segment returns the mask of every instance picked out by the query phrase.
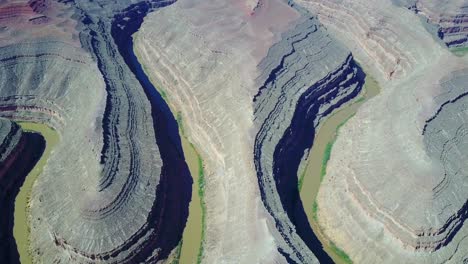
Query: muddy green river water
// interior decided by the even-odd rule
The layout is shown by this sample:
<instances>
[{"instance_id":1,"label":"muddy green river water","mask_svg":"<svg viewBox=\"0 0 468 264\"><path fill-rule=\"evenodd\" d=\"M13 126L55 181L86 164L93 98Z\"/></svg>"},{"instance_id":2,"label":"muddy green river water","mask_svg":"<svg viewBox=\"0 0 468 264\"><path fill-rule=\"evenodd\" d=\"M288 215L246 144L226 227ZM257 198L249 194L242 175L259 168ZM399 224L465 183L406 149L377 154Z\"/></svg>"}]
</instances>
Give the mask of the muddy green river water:
<instances>
[{"instance_id":1,"label":"muddy green river water","mask_svg":"<svg viewBox=\"0 0 468 264\"><path fill-rule=\"evenodd\" d=\"M317 213L319 208L315 201L320 185L321 181L326 175L326 167L334 141L339 134L340 127L355 114L359 107L368 100L378 94L380 89L376 81L369 77L366 77L364 88L358 97L338 109L325 120L319 128L316 134L313 145L306 160L307 164L304 170L299 172L300 192L301 199L307 215L308 220L311 225L314 232L320 240L326 251L335 263L352 263L348 256L341 249L337 247L323 235L317 221Z\"/></svg>"}]
</instances>

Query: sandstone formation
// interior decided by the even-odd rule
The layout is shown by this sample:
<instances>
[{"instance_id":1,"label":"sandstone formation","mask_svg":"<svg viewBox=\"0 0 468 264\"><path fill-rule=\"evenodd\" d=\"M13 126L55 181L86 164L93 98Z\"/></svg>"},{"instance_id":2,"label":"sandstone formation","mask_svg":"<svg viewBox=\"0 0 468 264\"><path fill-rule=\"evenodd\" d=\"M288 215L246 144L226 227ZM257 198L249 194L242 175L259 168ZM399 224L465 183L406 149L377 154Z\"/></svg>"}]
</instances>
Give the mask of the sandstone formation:
<instances>
[{"instance_id":1,"label":"sandstone formation","mask_svg":"<svg viewBox=\"0 0 468 264\"><path fill-rule=\"evenodd\" d=\"M78 32L74 29L78 22L72 19L73 11L69 5L64 5L59 1L37 0L9 0L0 2L0 40L1 46L17 43L30 40L34 38L40 38L50 36L63 40L71 44L79 45L78 41Z\"/></svg>"},{"instance_id":2,"label":"sandstone formation","mask_svg":"<svg viewBox=\"0 0 468 264\"><path fill-rule=\"evenodd\" d=\"M46 17L44 24L27 27L18 22L5 23L2 35L3 46L0 50L0 115L5 117L44 123L58 131L61 141L53 151L31 194L31 249L34 260L39 263L119 262L154 261L165 258L179 242L186 219L191 183L181 149L175 120L165 106L144 89L142 81L136 78L136 68L128 64L132 55L124 52L131 43L130 35L138 28L146 12L171 2L143 2L135 4L125 1L116 4L104 1L60 3L46 1L42 6L29 2L30 7L15 9L17 5L7 3L9 16L22 21L38 12ZM55 28L65 28L62 19L70 21L67 25L78 25L67 29L63 35L55 33ZM127 30L118 40L112 35L115 30ZM124 21L131 25L125 28Z\"/></svg>"},{"instance_id":3,"label":"sandstone formation","mask_svg":"<svg viewBox=\"0 0 468 264\"><path fill-rule=\"evenodd\" d=\"M314 136L325 119L361 92L365 78L364 70L379 82L383 92L365 104L340 130L318 196L318 222L325 236L357 263L468 263L468 169L467 164L468 58L455 56L447 49L467 46L467 4L465 0L444 1L414 0L177 0L79 0L69 1L37 0L7 0L0 3L0 211L6 215L0 219L0 263L19 263L19 258L12 233L14 200L24 179L42 153L46 143L40 135L21 130L15 121L31 121L45 124L56 130L60 138L32 189L29 201L30 252L35 263L168 263L168 256L177 254L188 215L192 181L185 161L179 135L179 127L203 160L199 161L205 174L202 182L205 219L200 259L204 263L331 263L308 220L299 195L297 173L314 142Z\"/></svg>"},{"instance_id":4,"label":"sandstone formation","mask_svg":"<svg viewBox=\"0 0 468 264\"><path fill-rule=\"evenodd\" d=\"M333 147L331 158L327 167L327 174L318 195L319 221L326 235L348 254L353 261L359 263L462 263L468 261L467 218L468 187L465 149L466 101L468 62L465 58L457 58L434 40L416 15L409 10L395 6L389 1L308 1L298 2L319 15L322 22L340 38L350 40L361 40L356 44L349 41L344 42L371 73L378 79L383 90L381 94L363 106L358 112L340 131L340 135ZM377 58L387 58L396 57L391 66L402 70L390 76ZM378 33L391 32L393 42L376 40ZM353 30L345 25L361 25Z\"/></svg>"},{"instance_id":5,"label":"sandstone formation","mask_svg":"<svg viewBox=\"0 0 468 264\"><path fill-rule=\"evenodd\" d=\"M207 204L207 233L203 260L207 263L227 262L232 263L285 261L303 263L316 263L318 258L324 261L330 261L309 227L298 195L296 171L305 149L310 148L314 131L321 119L345 101L357 95L361 88L364 76L348 51L330 37L320 23L303 9L291 7L279 1L261 1L252 14L241 2L182 0L147 17L136 38L136 50L153 82L165 92L172 108L183 116L185 132L203 157L206 171L205 200Z\"/></svg>"},{"instance_id":6,"label":"sandstone formation","mask_svg":"<svg viewBox=\"0 0 468 264\"><path fill-rule=\"evenodd\" d=\"M1 226L0 231L0 259L10 262L13 262L19 259L18 255L12 234L13 220L13 202L17 192L14 192L12 186L14 183L14 178L7 174L7 173L17 159L19 153L23 150L24 140L22 136L22 132L18 125L6 119L0 118L0 201L0 208L2 211L2 217L0 221Z\"/></svg>"},{"instance_id":7,"label":"sandstone formation","mask_svg":"<svg viewBox=\"0 0 468 264\"><path fill-rule=\"evenodd\" d=\"M20 263L15 241L13 237L14 211L14 202L17 195L26 175L32 168L40 157L44 149L44 141L41 136L23 132L17 124L6 119L0 118L0 209L2 213L0 220L0 259L6 263Z\"/></svg>"},{"instance_id":8,"label":"sandstone formation","mask_svg":"<svg viewBox=\"0 0 468 264\"><path fill-rule=\"evenodd\" d=\"M245 2L183 0L149 15L136 37L136 50L152 81L165 92L173 110L181 113L185 133L204 159L205 171L205 201L207 209L207 225L203 256L203 263L271 263L284 260L278 251L274 236L281 238L276 230L271 217L263 206L258 188L252 148L254 135L252 99L257 90L255 79L259 74L256 66L267 53L269 46L280 39L280 33L295 24L299 14L280 1L268 1L252 14ZM274 17L282 18L274 21Z\"/></svg>"},{"instance_id":9,"label":"sandstone formation","mask_svg":"<svg viewBox=\"0 0 468 264\"><path fill-rule=\"evenodd\" d=\"M437 36L449 47L468 47L468 1L464 0L439 1L427 0L408 0L406 1L400 1L407 7L414 11L415 13L420 15L430 23L434 25L437 29ZM401 2L397 0L396 3Z\"/></svg>"},{"instance_id":10,"label":"sandstone formation","mask_svg":"<svg viewBox=\"0 0 468 264\"><path fill-rule=\"evenodd\" d=\"M448 47L457 47L462 48L467 46L468 36L468 31L467 27L468 23L468 1L464 0L439 1L427 0L391 0L396 5L409 9L422 18L427 24L426 29L436 37L440 38Z\"/></svg>"},{"instance_id":11,"label":"sandstone formation","mask_svg":"<svg viewBox=\"0 0 468 264\"><path fill-rule=\"evenodd\" d=\"M8 169L7 169L9 162L7 162L8 158L12 155L20 142L22 136L22 132L19 126L15 123L3 118L0 118L0 161L3 166L0 175L4 175Z\"/></svg>"},{"instance_id":12,"label":"sandstone formation","mask_svg":"<svg viewBox=\"0 0 468 264\"><path fill-rule=\"evenodd\" d=\"M328 260L326 254L320 249L321 245L312 233L300 201L296 179L291 176L296 174L305 150L311 147L314 133L320 121L338 107L358 94L363 84L364 75L354 62L349 52L336 43L315 20L307 19L293 29L284 34L281 41L277 43L269 50L269 55L258 65L263 72L258 79L263 83L254 99L254 107L255 124L259 129L256 136L254 153L257 173L262 194L266 207L275 219L275 223L287 244L283 249L295 262L306 263L312 262L307 248L311 249L320 260Z\"/></svg>"},{"instance_id":13,"label":"sandstone formation","mask_svg":"<svg viewBox=\"0 0 468 264\"><path fill-rule=\"evenodd\" d=\"M339 39L346 43L353 53L363 64L372 65L369 69L372 76L382 81L401 77L414 69L420 62L429 63L424 52L430 50L433 42L425 31L420 31L421 27L408 26L414 24L420 24L412 13L394 5L389 1L375 1L371 2L357 1L331 1L301 0L297 2L306 7L317 15L321 23ZM395 16L399 14L399 19L388 19ZM367 16L362 16L363 12Z\"/></svg>"}]
</instances>

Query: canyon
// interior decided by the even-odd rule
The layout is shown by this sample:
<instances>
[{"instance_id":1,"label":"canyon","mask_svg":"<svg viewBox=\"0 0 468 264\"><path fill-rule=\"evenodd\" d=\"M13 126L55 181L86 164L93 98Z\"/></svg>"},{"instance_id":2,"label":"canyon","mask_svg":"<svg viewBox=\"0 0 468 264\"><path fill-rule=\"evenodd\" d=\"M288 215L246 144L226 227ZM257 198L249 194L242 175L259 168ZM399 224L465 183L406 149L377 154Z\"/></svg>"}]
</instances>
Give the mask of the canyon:
<instances>
[{"instance_id":1,"label":"canyon","mask_svg":"<svg viewBox=\"0 0 468 264\"><path fill-rule=\"evenodd\" d=\"M468 174L466 144L468 71L467 42L467 0L440 1L420 0L241 0L145 0L141 1L77 0L64 1L12 0L0 2L0 206L5 215L1 226L0 263L451 263L468 262L468 191Z\"/></svg>"}]
</instances>

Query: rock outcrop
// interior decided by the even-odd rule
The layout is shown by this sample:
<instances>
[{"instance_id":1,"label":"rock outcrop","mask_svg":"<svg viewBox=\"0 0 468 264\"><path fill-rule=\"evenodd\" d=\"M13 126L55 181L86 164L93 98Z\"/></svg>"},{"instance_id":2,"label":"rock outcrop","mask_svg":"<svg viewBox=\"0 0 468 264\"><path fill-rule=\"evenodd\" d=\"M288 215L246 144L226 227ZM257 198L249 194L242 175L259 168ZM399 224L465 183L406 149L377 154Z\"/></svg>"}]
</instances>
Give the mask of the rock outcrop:
<instances>
[{"instance_id":1,"label":"rock outcrop","mask_svg":"<svg viewBox=\"0 0 468 264\"><path fill-rule=\"evenodd\" d=\"M453 55L431 33L431 26L448 47L466 47L466 1L358 0L248 0L242 1L208 0L119 0L29 1L11 0L0 2L0 198L0 210L8 215L0 220L0 262L18 263L18 256L11 232L14 199L24 178L41 154L45 142L40 136L22 131L18 125L4 118L44 123L56 130L60 137L33 189L30 200L30 249L35 263L162 263L180 242L187 217L192 184L181 146L177 122L183 125L184 133L203 159L205 176L203 181L206 222L201 260L207 263L331 263L310 227L299 195L297 173L300 162L313 144L315 132L326 117L361 91L365 75L355 59L382 85L382 93L368 102L340 129L318 197L318 221L326 237L358 263L467 263L468 233L467 153L468 60Z\"/></svg>"},{"instance_id":2,"label":"rock outcrop","mask_svg":"<svg viewBox=\"0 0 468 264\"><path fill-rule=\"evenodd\" d=\"M270 46L280 38L280 33L296 24L299 14L281 1L269 1L257 8L254 14L247 8L248 4L242 1L222 1L216 0L204 1L182 0L149 16L136 36L135 49L151 79L164 93L173 110L181 114L185 134L201 155L205 169L204 198L207 209L204 249L202 258L204 263L259 263L285 262L278 250L275 237L282 238L277 232L271 217L263 206L258 187L254 164L253 151L254 132L252 99L258 90L255 80L259 74L257 65L267 53Z\"/></svg>"},{"instance_id":3,"label":"rock outcrop","mask_svg":"<svg viewBox=\"0 0 468 264\"><path fill-rule=\"evenodd\" d=\"M466 192L467 180L465 162L464 140L468 65L466 59L457 58L432 38L417 16L410 11L395 6L389 1L338 1L301 1L300 3L313 12L317 12L326 25L333 29L334 34L348 38L361 39L358 45L349 42L345 42L351 50L379 81L382 90L381 94L368 102L340 130L340 134L333 147L325 178L318 194L318 218L326 236L347 253L355 263L462 263L467 261L468 231L466 222L468 197ZM362 52L373 46L374 40L357 31L345 32L343 18L347 21L360 21L364 25L370 25L377 20L385 21L382 32L389 29L397 36L396 41L387 43L386 49ZM386 56L398 48L412 62L399 74L387 79L384 71L375 71L375 55Z\"/></svg>"},{"instance_id":4,"label":"rock outcrop","mask_svg":"<svg viewBox=\"0 0 468 264\"><path fill-rule=\"evenodd\" d=\"M268 56L258 65L262 72L258 79L262 84L258 93L254 98L254 107L255 124L258 128L255 143L254 156L262 197L267 208L274 218L277 227L286 242L281 248L296 263L311 263L313 258L311 251L322 261L330 261L311 229L300 200L296 175L304 152L311 147L315 131L321 120L342 104L358 94L363 84L364 74L356 65L348 51L334 41L315 19L308 18L282 36L282 40L274 45L269 51Z\"/></svg>"},{"instance_id":5,"label":"rock outcrop","mask_svg":"<svg viewBox=\"0 0 468 264\"><path fill-rule=\"evenodd\" d=\"M364 76L355 63L350 53L333 39L315 18L302 9L297 10L279 1L260 1L254 13L245 10L244 2L206 1L184 0L149 16L136 38L136 49L153 82L164 91L173 109L181 114L184 124L184 130L204 159L206 176L205 197L207 208L207 231L203 261L207 263L232 262L297 262L316 263L318 258L327 262L327 257L308 225L298 194L296 172L304 149L311 147L314 130L327 114L360 91Z\"/></svg>"},{"instance_id":6,"label":"rock outcrop","mask_svg":"<svg viewBox=\"0 0 468 264\"><path fill-rule=\"evenodd\" d=\"M21 131L19 125L6 119L0 118L0 210L2 214L0 221L0 259L6 263L19 263L19 258L18 253L13 235L14 215L14 208L15 199L25 178L41 156L45 146L44 139L39 135Z\"/></svg>"},{"instance_id":7,"label":"rock outcrop","mask_svg":"<svg viewBox=\"0 0 468 264\"><path fill-rule=\"evenodd\" d=\"M413 11L425 19L429 24L434 25L436 30L432 32L438 36L448 47L468 47L468 1L464 0L446 1L420 0L393 0L398 5L403 6Z\"/></svg>"},{"instance_id":8,"label":"rock outcrop","mask_svg":"<svg viewBox=\"0 0 468 264\"><path fill-rule=\"evenodd\" d=\"M20 142L22 136L22 132L19 126L13 122L6 119L0 118L0 162L2 165L2 169L0 172L0 176L4 175L8 169L10 163L8 159L11 157Z\"/></svg>"},{"instance_id":9,"label":"rock outcrop","mask_svg":"<svg viewBox=\"0 0 468 264\"><path fill-rule=\"evenodd\" d=\"M131 34L137 30L147 12L172 3L163 1L132 3L126 0L115 3L103 1L78 1L63 3L31 4L33 11L74 21L75 27L64 35L55 34L54 25L65 26L52 19L32 27L22 27L20 23L7 24L2 36L7 45L0 48L0 116L43 123L52 127L59 133L61 140L52 153L31 194L31 250L35 261L40 263L127 262L144 262L164 259L180 240L187 216L191 181L181 148L176 122L165 104L143 80L144 76L136 61L131 65ZM121 30L118 40L113 34L117 27ZM67 10L63 14L56 10ZM22 12L16 17L23 18Z\"/></svg>"},{"instance_id":10,"label":"rock outcrop","mask_svg":"<svg viewBox=\"0 0 468 264\"><path fill-rule=\"evenodd\" d=\"M420 14L427 18L430 23L435 24L438 28L437 35L445 42L448 47L468 47L468 1L464 0L452 1L433 1L423 0L421 1L417 1L414 11L418 14Z\"/></svg>"},{"instance_id":11,"label":"rock outcrop","mask_svg":"<svg viewBox=\"0 0 468 264\"><path fill-rule=\"evenodd\" d=\"M432 47L424 42L433 43L433 41L426 31L421 31L421 26L409 27L410 23L421 24L414 17L411 11L395 6L389 1L348 1L328 0L324 1L310 0L299 0L297 3L307 8L317 15L321 23L352 50L354 56L364 64L373 66L368 68L371 74L382 81L386 81L390 79L400 78L411 72L422 63L429 64L425 55ZM399 19L389 19L398 14Z\"/></svg>"}]
</instances>

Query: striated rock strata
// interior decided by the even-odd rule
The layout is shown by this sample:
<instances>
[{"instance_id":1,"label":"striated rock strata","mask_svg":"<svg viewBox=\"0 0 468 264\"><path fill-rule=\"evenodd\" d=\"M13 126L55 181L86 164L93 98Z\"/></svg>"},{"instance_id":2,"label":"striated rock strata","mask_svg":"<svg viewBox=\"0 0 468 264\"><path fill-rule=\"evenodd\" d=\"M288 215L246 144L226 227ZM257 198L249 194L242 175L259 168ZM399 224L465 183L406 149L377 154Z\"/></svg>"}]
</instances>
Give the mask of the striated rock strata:
<instances>
[{"instance_id":1,"label":"striated rock strata","mask_svg":"<svg viewBox=\"0 0 468 264\"><path fill-rule=\"evenodd\" d=\"M429 43L434 43L425 31L421 31L421 26L410 27L411 23L419 25L412 12L396 6L389 1L350 1L328 0L324 1L310 0L300 0L297 2L317 15L321 23L352 50L354 56L366 65L370 65L369 70L371 74L382 81L403 77L409 72L411 72L422 63L425 64L429 63L425 55L432 47ZM400 19L390 19L398 15Z\"/></svg>"},{"instance_id":2,"label":"striated rock strata","mask_svg":"<svg viewBox=\"0 0 468 264\"><path fill-rule=\"evenodd\" d=\"M67 19L72 26L71 34L57 35L52 25L64 26L60 21L51 19L34 27L22 27L20 23L5 24L7 28L2 33L0 53L0 116L45 123L54 128L60 135L61 140L53 151L31 194L31 249L34 261L40 263L88 263L105 261L115 263L155 262L166 257L180 240L187 216L191 182L181 148L176 122L164 102L144 80L144 75L135 60L131 65L131 34L137 30L143 18L148 12L171 3L166 1L144 1L137 3L122 0L117 3L102 1L78 1L63 3L29 3L34 12ZM14 9L14 16L22 19L26 14ZM116 30L120 31L117 39L114 34Z\"/></svg>"},{"instance_id":3,"label":"striated rock strata","mask_svg":"<svg viewBox=\"0 0 468 264\"><path fill-rule=\"evenodd\" d=\"M360 39L358 44L345 42L351 50L375 76L382 88L381 94L368 102L340 130L340 135L333 147L325 178L318 194L318 218L326 236L347 253L355 263L462 263L468 261L467 192L467 174L465 149L466 104L468 64L467 60L456 57L434 40L416 15L409 10L397 7L390 1L301 1L300 4L317 13L338 37L344 35L348 39ZM397 38L380 49L368 51L375 43L374 38L367 38L357 30L345 32L343 19L352 25L351 21L359 21L364 29L376 21L382 21L380 33L390 29ZM377 62L372 58L390 56L399 48L411 63L399 74L387 79L385 71L375 71Z\"/></svg>"},{"instance_id":4,"label":"striated rock strata","mask_svg":"<svg viewBox=\"0 0 468 264\"><path fill-rule=\"evenodd\" d=\"M310 249L321 262L332 262L322 249L319 241L312 232L300 200L296 175L304 151L311 147L315 131L321 120L335 109L358 94L363 84L364 75L356 65L348 51L331 39L315 19L307 19L290 31L284 34L281 41L277 43L269 50L269 55L258 65L263 72L259 79L263 84L254 99L254 107L255 125L259 128L255 141L254 158L262 196L266 207L275 219L276 226L285 240L284 251L295 263L311 263Z\"/></svg>"},{"instance_id":5,"label":"striated rock strata","mask_svg":"<svg viewBox=\"0 0 468 264\"><path fill-rule=\"evenodd\" d=\"M266 54L270 46L279 39L279 34L294 24L299 14L280 1L269 1L251 13L249 3L241 1L221 1L217 0L203 1L182 0L149 16L136 36L135 49L151 79L164 93L173 110L178 112L183 124L185 134L203 158L205 176L204 191L204 200L206 204L206 227L202 258L204 263L262 263L285 262L278 250L275 237L281 238L277 232L270 216L263 206L258 189L252 153L253 135L253 118L252 99L257 90L255 79L258 75L257 65Z\"/></svg>"},{"instance_id":6,"label":"striated rock strata","mask_svg":"<svg viewBox=\"0 0 468 264\"><path fill-rule=\"evenodd\" d=\"M207 263L253 263L294 262L315 263L319 260L330 261L311 231L298 196L296 171L304 150L312 144L314 130L322 119L334 109L360 92L364 76L348 51L329 36L319 22L304 10L292 8L281 1L259 1L254 13L250 11L250 1L206 1L182 0L149 16L136 36L136 50L153 82L163 91L174 110L180 113L185 133L203 157L205 168L205 200L207 208L207 224L203 260Z\"/></svg>"},{"instance_id":7,"label":"striated rock strata","mask_svg":"<svg viewBox=\"0 0 468 264\"><path fill-rule=\"evenodd\" d=\"M44 139L39 135L21 131L21 129L17 124L6 119L0 118L0 208L2 215L0 222L0 259L6 263L19 263L19 258L13 234L14 214L14 209L15 199L26 176L34 166L42 154L45 146Z\"/></svg>"},{"instance_id":8,"label":"striated rock strata","mask_svg":"<svg viewBox=\"0 0 468 264\"><path fill-rule=\"evenodd\" d=\"M468 47L468 1L464 0L450 1L433 1L423 0L416 2L414 11L418 14L420 14L428 19L428 21L436 25L438 28L437 35L450 47Z\"/></svg>"},{"instance_id":9,"label":"striated rock strata","mask_svg":"<svg viewBox=\"0 0 468 264\"><path fill-rule=\"evenodd\" d=\"M468 47L468 1L464 0L439 1L429 0L392 0L398 5L404 6L424 18L430 24L435 26L436 30L434 33L449 47Z\"/></svg>"}]
</instances>

